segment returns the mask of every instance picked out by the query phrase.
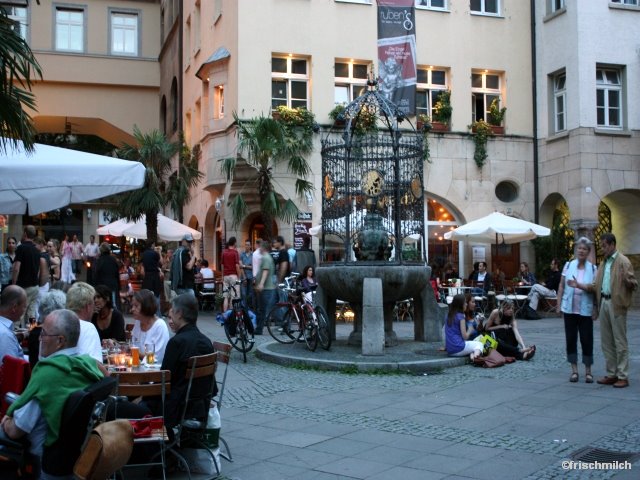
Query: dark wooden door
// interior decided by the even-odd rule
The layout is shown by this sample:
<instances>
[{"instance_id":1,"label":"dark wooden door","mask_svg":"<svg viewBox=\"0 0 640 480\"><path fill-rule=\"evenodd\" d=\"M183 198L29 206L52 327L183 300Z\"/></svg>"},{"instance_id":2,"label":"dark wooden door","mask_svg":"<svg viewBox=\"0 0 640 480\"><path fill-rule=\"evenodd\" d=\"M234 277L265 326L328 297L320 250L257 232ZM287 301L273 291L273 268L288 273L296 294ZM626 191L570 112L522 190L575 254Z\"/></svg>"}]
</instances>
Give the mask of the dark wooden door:
<instances>
[{"instance_id":1,"label":"dark wooden door","mask_svg":"<svg viewBox=\"0 0 640 480\"><path fill-rule=\"evenodd\" d=\"M510 244L492 245L492 258L491 273L495 270L496 266L499 266L505 274L505 279L512 279L518 274L520 261L520 246L519 242L514 244Z\"/></svg>"}]
</instances>

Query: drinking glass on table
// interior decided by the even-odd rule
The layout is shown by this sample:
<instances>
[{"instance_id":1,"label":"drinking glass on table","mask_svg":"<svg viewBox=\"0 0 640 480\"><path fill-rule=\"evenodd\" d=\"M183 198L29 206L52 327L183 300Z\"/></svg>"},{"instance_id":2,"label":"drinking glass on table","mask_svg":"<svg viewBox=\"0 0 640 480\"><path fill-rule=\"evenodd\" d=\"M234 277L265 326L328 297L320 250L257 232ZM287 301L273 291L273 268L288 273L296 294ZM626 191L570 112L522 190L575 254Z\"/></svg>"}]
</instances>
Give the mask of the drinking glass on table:
<instances>
[{"instance_id":1,"label":"drinking glass on table","mask_svg":"<svg viewBox=\"0 0 640 480\"><path fill-rule=\"evenodd\" d=\"M155 362L155 344L153 343L148 343L144 345L144 352L146 359L146 363L149 365L153 365Z\"/></svg>"}]
</instances>

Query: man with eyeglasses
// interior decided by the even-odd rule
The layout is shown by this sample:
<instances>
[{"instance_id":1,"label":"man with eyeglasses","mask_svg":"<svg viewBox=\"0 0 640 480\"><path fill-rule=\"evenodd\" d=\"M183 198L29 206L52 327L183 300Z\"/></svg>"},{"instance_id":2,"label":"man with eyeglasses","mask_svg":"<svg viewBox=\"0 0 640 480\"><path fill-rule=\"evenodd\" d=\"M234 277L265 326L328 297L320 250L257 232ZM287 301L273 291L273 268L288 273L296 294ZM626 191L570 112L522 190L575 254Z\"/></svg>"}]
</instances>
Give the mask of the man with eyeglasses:
<instances>
[{"instance_id":1,"label":"man with eyeglasses","mask_svg":"<svg viewBox=\"0 0 640 480\"><path fill-rule=\"evenodd\" d=\"M28 435L30 442L30 452L41 459L44 446L52 444L57 440L61 425L61 419L66 401L71 393L81 390L103 378L103 373L94 359L87 355L79 355L76 348L80 332L80 321L75 313L69 310L55 310L44 319L40 339L40 360L34 369L27 387L17 400L9 407L7 414L2 421L2 433L13 440Z\"/></svg>"}]
</instances>

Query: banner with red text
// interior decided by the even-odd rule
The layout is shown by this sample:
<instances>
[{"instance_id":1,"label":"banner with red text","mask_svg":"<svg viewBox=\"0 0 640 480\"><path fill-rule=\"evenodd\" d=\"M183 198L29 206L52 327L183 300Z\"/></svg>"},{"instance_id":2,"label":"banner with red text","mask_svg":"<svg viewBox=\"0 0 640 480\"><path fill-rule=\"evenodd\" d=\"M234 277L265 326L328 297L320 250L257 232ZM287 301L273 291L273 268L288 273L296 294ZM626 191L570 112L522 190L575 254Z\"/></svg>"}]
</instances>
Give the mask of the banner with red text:
<instances>
[{"instance_id":1,"label":"banner with red text","mask_svg":"<svg viewBox=\"0 0 640 480\"><path fill-rule=\"evenodd\" d=\"M407 115L415 115L415 99L417 70L416 65L415 5L414 0L377 0L378 28L378 50L379 92L386 98L398 106L401 111Z\"/></svg>"}]
</instances>

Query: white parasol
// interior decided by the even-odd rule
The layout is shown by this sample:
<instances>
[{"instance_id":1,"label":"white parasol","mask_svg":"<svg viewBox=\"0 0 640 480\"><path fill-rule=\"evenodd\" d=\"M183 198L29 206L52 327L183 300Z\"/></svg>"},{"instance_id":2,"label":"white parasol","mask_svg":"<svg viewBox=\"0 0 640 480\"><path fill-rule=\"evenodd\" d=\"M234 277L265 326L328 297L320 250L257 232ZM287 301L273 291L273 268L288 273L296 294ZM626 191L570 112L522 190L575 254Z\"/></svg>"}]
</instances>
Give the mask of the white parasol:
<instances>
[{"instance_id":1,"label":"white parasol","mask_svg":"<svg viewBox=\"0 0 640 480\"><path fill-rule=\"evenodd\" d=\"M99 235L125 236L139 239L147 239L146 215L143 215L140 219L134 222L130 222L125 219L121 219L101 227L96 230ZM180 241L186 233L191 233L195 240L199 240L202 237L200 232L158 213L158 238L165 241Z\"/></svg>"},{"instance_id":2,"label":"white parasol","mask_svg":"<svg viewBox=\"0 0 640 480\"><path fill-rule=\"evenodd\" d=\"M32 154L25 151L22 142L14 150L11 141L6 140L6 152L0 152L0 214L29 214L34 215L66 206L73 203L80 203L139 188L145 184L145 166L138 162L125 160L41 144L35 144L35 150Z\"/></svg>"},{"instance_id":3,"label":"white parasol","mask_svg":"<svg viewBox=\"0 0 640 480\"><path fill-rule=\"evenodd\" d=\"M508 216L498 212L494 213L470 222L444 234L446 240L471 241L482 243L505 243L510 244L528 240L541 236L546 236L550 235L550 229L518 218Z\"/></svg>"}]
</instances>

